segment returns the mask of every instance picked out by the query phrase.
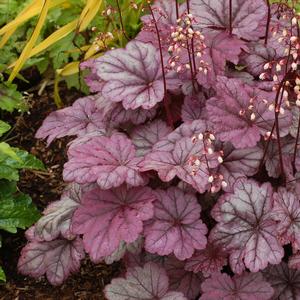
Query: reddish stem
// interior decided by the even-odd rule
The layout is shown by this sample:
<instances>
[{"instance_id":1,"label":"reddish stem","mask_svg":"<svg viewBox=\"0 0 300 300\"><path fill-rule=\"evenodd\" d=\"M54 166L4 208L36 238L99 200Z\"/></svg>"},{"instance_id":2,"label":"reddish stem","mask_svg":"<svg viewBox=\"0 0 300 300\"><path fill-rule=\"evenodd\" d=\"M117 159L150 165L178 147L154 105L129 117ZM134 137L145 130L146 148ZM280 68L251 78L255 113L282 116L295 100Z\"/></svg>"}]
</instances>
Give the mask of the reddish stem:
<instances>
[{"instance_id":1,"label":"reddish stem","mask_svg":"<svg viewBox=\"0 0 300 300\"><path fill-rule=\"evenodd\" d=\"M266 3L268 8L268 12L267 21L266 28L265 41L265 45L267 45L268 41L269 31L271 16L271 8L270 1L268 0L266 0Z\"/></svg>"},{"instance_id":2,"label":"reddish stem","mask_svg":"<svg viewBox=\"0 0 300 300\"><path fill-rule=\"evenodd\" d=\"M120 21L122 32L125 38L129 41L130 39L127 35L123 22L122 14L119 2L119 0L116 0L116 2L118 10Z\"/></svg>"},{"instance_id":3,"label":"reddish stem","mask_svg":"<svg viewBox=\"0 0 300 300\"><path fill-rule=\"evenodd\" d=\"M299 116L298 124L297 133L295 147L294 146L293 160L292 164L294 172L295 172L295 168L296 170L295 166L297 151L299 139L300 131L300 118Z\"/></svg>"},{"instance_id":4,"label":"reddish stem","mask_svg":"<svg viewBox=\"0 0 300 300\"><path fill-rule=\"evenodd\" d=\"M232 0L229 0L229 23L230 29L229 27L230 32L230 36L232 33L232 29L233 31L232 24Z\"/></svg>"},{"instance_id":5,"label":"reddish stem","mask_svg":"<svg viewBox=\"0 0 300 300\"><path fill-rule=\"evenodd\" d=\"M167 93L166 79L165 74L164 67L163 54L162 50L160 34L159 31L154 14L150 4L148 2L149 9L151 13L152 18L153 18L155 28L158 39L159 48L161 64L163 80L164 93L164 97L163 102L167 117L167 121L169 126L173 127L173 120L169 105L169 101Z\"/></svg>"},{"instance_id":6,"label":"reddish stem","mask_svg":"<svg viewBox=\"0 0 300 300\"><path fill-rule=\"evenodd\" d=\"M175 0L176 14L176 18L179 19L179 7L178 0Z\"/></svg>"}]
</instances>

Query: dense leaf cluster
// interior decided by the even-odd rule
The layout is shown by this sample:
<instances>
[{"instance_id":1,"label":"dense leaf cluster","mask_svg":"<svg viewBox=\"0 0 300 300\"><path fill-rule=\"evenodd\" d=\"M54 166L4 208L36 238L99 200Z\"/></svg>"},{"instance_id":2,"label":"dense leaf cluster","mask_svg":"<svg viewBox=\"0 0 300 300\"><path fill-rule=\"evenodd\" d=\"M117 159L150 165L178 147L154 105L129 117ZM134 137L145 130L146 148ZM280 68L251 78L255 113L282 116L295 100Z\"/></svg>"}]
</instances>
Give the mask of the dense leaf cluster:
<instances>
[{"instance_id":1,"label":"dense leaf cluster","mask_svg":"<svg viewBox=\"0 0 300 300\"><path fill-rule=\"evenodd\" d=\"M105 260L108 264L123 258L128 270L125 277L112 280L105 290L108 299L209 299L296 299L300 298L299 269L300 190L298 181L300 168L298 147L299 141L300 76L299 71L300 40L297 14L285 4L268 5L262 0L192 0L180 5L175 1L157 0L143 19L143 28L135 40L130 41L125 48L110 51L82 66L91 69L86 81L95 94L78 100L73 105L50 114L37 133L37 138L48 138L48 143L62 136L77 136L69 145L67 162L64 167L64 180L70 183L62 198L48 207L43 216L27 233L29 242L22 251L19 266L20 272L36 277L46 274L52 285L61 284L69 274L78 270L86 252L95 263Z\"/></svg>"}]
</instances>

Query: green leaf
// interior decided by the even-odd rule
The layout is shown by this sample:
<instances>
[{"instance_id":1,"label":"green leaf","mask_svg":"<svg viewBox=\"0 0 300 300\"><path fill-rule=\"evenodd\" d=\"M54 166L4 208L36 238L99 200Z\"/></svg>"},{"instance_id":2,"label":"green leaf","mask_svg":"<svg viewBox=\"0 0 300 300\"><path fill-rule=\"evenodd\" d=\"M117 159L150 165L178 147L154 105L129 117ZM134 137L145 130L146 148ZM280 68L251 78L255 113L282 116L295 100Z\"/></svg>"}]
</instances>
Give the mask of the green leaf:
<instances>
[{"instance_id":1,"label":"green leaf","mask_svg":"<svg viewBox=\"0 0 300 300\"><path fill-rule=\"evenodd\" d=\"M21 161L17 154L16 153L14 148L13 148L8 144L4 142L0 142L0 157L7 156L11 158L20 162Z\"/></svg>"},{"instance_id":2,"label":"green leaf","mask_svg":"<svg viewBox=\"0 0 300 300\"><path fill-rule=\"evenodd\" d=\"M42 162L33 155L29 153L26 151L16 148L14 148L18 157L19 158L21 162L17 167L19 169L28 169L41 170L45 170L45 168Z\"/></svg>"},{"instance_id":3,"label":"green leaf","mask_svg":"<svg viewBox=\"0 0 300 300\"><path fill-rule=\"evenodd\" d=\"M25 111L28 109L21 93L17 91L17 87L15 84L11 84L6 82L0 84L0 109L2 109L11 112L15 109L17 109L21 111Z\"/></svg>"},{"instance_id":4,"label":"green leaf","mask_svg":"<svg viewBox=\"0 0 300 300\"><path fill-rule=\"evenodd\" d=\"M9 130L10 130L11 126L7 123L0 120L0 137Z\"/></svg>"},{"instance_id":5,"label":"green leaf","mask_svg":"<svg viewBox=\"0 0 300 300\"><path fill-rule=\"evenodd\" d=\"M0 267L0 281L4 281L5 282L6 281L6 277L4 272L1 266Z\"/></svg>"},{"instance_id":6,"label":"green leaf","mask_svg":"<svg viewBox=\"0 0 300 300\"><path fill-rule=\"evenodd\" d=\"M0 143L0 179L14 180L18 182L19 178L18 170L22 169L26 169L45 170L45 168L42 162L34 156L30 154L26 151L16 148L12 147L5 143Z\"/></svg>"},{"instance_id":7,"label":"green leaf","mask_svg":"<svg viewBox=\"0 0 300 300\"><path fill-rule=\"evenodd\" d=\"M18 170L7 166L0 163L0 179L5 179L14 181L18 181L19 179L19 174Z\"/></svg>"},{"instance_id":8,"label":"green leaf","mask_svg":"<svg viewBox=\"0 0 300 300\"><path fill-rule=\"evenodd\" d=\"M37 209L32 202L30 197L28 195L21 193L16 195L12 195L8 198L0 200L0 229L5 230L12 233L16 233L18 228L24 229L30 226L39 219L40 215Z\"/></svg>"}]
</instances>

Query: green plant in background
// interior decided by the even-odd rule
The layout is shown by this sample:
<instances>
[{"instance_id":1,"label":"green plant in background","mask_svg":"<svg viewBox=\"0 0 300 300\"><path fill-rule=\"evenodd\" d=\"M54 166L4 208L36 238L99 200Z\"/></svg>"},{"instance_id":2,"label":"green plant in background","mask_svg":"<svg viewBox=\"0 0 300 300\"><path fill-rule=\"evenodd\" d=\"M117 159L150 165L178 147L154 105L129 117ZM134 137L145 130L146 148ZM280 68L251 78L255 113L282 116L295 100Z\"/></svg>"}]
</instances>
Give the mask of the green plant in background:
<instances>
[{"instance_id":1,"label":"green plant in background","mask_svg":"<svg viewBox=\"0 0 300 300\"><path fill-rule=\"evenodd\" d=\"M44 167L41 161L40 161L32 155L25 151L11 146L7 143L9 135L13 129L9 124L1 120L0 121L0 248L1 246L1 231L6 231L12 233L16 233L18 228L25 229L32 225L39 217L40 215L37 209L33 204L30 197L20 191L17 186L19 178L19 170L26 169L44 170ZM2 82L0 85L0 108L9 112L16 110L20 112L26 112L28 108L21 93L16 90L16 86L12 84ZM0 265L0 281L5 281L5 274Z\"/></svg>"},{"instance_id":2,"label":"green plant in background","mask_svg":"<svg viewBox=\"0 0 300 300\"><path fill-rule=\"evenodd\" d=\"M0 32L0 71L7 73L9 82L13 81L22 69L36 66L47 82L51 82L54 78L55 88L55 98L57 105L62 105L58 92L58 84L61 79L65 79L69 87L83 88L84 84L80 77L79 63L89 58L98 56L109 47L118 47L126 45L127 37L134 37L140 27L140 16L143 10L145 0L84 0L37 0L33 1L13 0L1 1L0 6L0 21L2 25Z\"/></svg>"}]
</instances>

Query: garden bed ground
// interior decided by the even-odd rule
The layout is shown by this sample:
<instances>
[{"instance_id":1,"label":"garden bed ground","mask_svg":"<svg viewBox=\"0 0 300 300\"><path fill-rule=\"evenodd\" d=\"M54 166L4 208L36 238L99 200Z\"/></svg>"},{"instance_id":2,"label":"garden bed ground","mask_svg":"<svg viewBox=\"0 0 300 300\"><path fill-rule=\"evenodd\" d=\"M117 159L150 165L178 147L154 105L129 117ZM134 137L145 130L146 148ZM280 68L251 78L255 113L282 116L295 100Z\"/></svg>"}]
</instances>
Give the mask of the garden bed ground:
<instances>
[{"instance_id":1,"label":"garden bed ground","mask_svg":"<svg viewBox=\"0 0 300 300\"><path fill-rule=\"evenodd\" d=\"M117 266L107 266L104 264L93 265L89 260L84 260L80 273L70 277L61 287L52 287L45 279L35 280L31 278L23 276L17 273L17 263L20 251L26 242L23 231L19 231L17 235L12 235L0 232L3 238L3 244L0 250L1 264L6 272L7 280L6 284L0 284L0 299L6 300L17 299L104 299L102 292L103 288L117 271ZM66 139L53 142L50 147L46 148L46 143L34 139L34 134L41 124L44 118L52 111L56 109L51 91L45 90L42 96L35 95L31 101L31 105L30 114L25 114L22 116L16 116L14 120L10 120L11 124L15 123L16 127L10 144L26 150L35 155L44 162L47 168L47 172L22 172L19 187L22 191L29 194L41 212L46 207L48 203L59 199L60 194L64 187L62 176L62 167L66 159L66 145L68 141ZM64 101L66 105L78 97L78 93L66 90L61 94L64 94ZM8 115L10 119L12 115Z\"/></svg>"}]
</instances>

